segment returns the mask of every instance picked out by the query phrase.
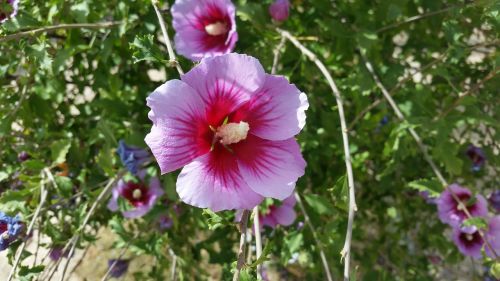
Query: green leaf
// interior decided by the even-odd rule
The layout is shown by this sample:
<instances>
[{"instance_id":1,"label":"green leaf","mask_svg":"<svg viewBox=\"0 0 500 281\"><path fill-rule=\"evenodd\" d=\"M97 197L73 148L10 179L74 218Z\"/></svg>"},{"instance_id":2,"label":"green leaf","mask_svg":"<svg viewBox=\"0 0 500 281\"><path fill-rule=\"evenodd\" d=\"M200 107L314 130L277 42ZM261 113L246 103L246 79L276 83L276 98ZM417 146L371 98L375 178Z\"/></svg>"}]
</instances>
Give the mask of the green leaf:
<instances>
[{"instance_id":1,"label":"green leaf","mask_svg":"<svg viewBox=\"0 0 500 281\"><path fill-rule=\"evenodd\" d=\"M420 180L416 180L409 183L408 184L409 187L417 190L423 192L423 191L427 191L431 197L437 197L442 192L443 188L443 187L440 182L434 179L418 179Z\"/></svg>"},{"instance_id":2,"label":"green leaf","mask_svg":"<svg viewBox=\"0 0 500 281\"><path fill-rule=\"evenodd\" d=\"M264 248L260 257L255 261L251 264L246 266L246 267L251 268L256 268L258 264L259 265L263 263L268 260L269 260L268 256L271 252L272 247L271 246L271 241L267 242Z\"/></svg>"},{"instance_id":3,"label":"green leaf","mask_svg":"<svg viewBox=\"0 0 500 281\"><path fill-rule=\"evenodd\" d=\"M210 230L214 230L221 227L228 225L229 225L233 224L218 214L208 209L203 209L203 213L202 213L207 219L207 223L209 227Z\"/></svg>"},{"instance_id":4,"label":"green leaf","mask_svg":"<svg viewBox=\"0 0 500 281\"><path fill-rule=\"evenodd\" d=\"M0 182L1 182L6 179L8 178L9 174L3 171L0 171Z\"/></svg>"},{"instance_id":5,"label":"green leaf","mask_svg":"<svg viewBox=\"0 0 500 281\"><path fill-rule=\"evenodd\" d=\"M133 55L134 63L137 63L141 61L150 61L162 63L168 63L168 61L164 59L164 55L158 47L154 42L154 38L153 35L145 35L143 36L137 35L132 43L130 43L130 49L133 50Z\"/></svg>"},{"instance_id":6,"label":"green leaf","mask_svg":"<svg viewBox=\"0 0 500 281\"><path fill-rule=\"evenodd\" d=\"M317 213L321 215L326 214L332 214L333 212L334 207L325 197L313 194L307 194L309 195L304 195L304 197L309 206Z\"/></svg>"},{"instance_id":7,"label":"green leaf","mask_svg":"<svg viewBox=\"0 0 500 281\"><path fill-rule=\"evenodd\" d=\"M71 144L70 140L64 139L66 140L61 140L54 142L51 146L51 152L53 164L58 164L62 163L66 161L66 156L70 148Z\"/></svg>"},{"instance_id":8,"label":"green leaf","mask_svg":"<svg viewBox=\"0 0 500 281\"><path fill-rule=\"evenodd\" d=\"M474 226L478 228L479 229L485 229L488 227L488 223L487 222L484 218L480 217L473 217L465 220L463 223L464 226Z\"/></svg>"},{"instance_id":9,"label":"green leaf","mask_svg":"<svg viewBox=\"0 0 500 281\"><path fill-rule=\"evenodd\" d=\"M500 279L500 262L496 262L491 266L490 271L491 275L493 275L496 279Z\"/></svg>"}]
</instances>

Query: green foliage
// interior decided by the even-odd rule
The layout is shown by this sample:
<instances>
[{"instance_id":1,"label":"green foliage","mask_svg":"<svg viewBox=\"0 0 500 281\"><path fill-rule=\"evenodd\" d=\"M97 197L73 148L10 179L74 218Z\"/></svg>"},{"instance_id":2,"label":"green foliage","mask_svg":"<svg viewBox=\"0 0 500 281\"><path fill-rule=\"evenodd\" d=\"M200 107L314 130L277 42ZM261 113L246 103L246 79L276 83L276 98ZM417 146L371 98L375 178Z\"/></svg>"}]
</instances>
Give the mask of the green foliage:
<instances>
[{"instance_id":1,"label":"green foliage","mask_svg":"<svg viewBox=\"0 0 500 281\"><path fill-rule=\"evenodd\" d=\"M444 190L407 129L416 130L448 183L456 182L485 197L498 187L500 137L499 56L500 4L496 1L369 1L292 0L289 19L279 24L280 28L290 31L326 65L343 96L355 181L357 210L354 222L351 280L436 280L446 274L447 280L457 280L473 273L447 235L449 228L438 220L436 207L421 198L418 192L427 192L435 198ZM19 214L27 226L38 206L42 184L48 191L47 201L35 225L47 238L42 247L66 244L80 228L92 205L112 178L123 168L116 152L118 139L145 149L144 137L152 126L144 99L164 81L180 77L168 57L166 47L158 38L161 34L151 1L79 1L22 1L18 15L0 26L0 36L61 24L120 22L110 27L59 29L0 43L0 211L13 215ZM316 232L316 238L308 226L297 228L305 219L301 209L296 205L297 219L291 226L263 230L264 254L243 269L240 280L255 280L255 266L262 263L283 280L324 280L318 244L323 248L335 280L343 276L343 266L339 261L347 224L348 194L342 137L336 102L321 71L288 41L280 50L277 74L285 76L308 96L307 125L297 138L308 166L306 172L296 185ZM113 250L128 248L127 258L153 260L155 265L132 268L129 276L139 280L166 280L173 263L172 251L177 257L177 280L205 280L214 275L223 280L231 280L239 237L233 211L217 213L192 207L181 202L175 190L177 172L160 176L165 194L148 215L140 219L127 219L106 209L108 193L96 207L78 246L79 250L100 241L100 230L109 228L114 234ZM235 52L253 55L270 72L280 37L267 11L270 1L234 0L237 10L237 29L239 37ZM401 122L386 102L363 63L360 52L365 55L407 119ZM478 172L472 170L472 162L465 154L469 143L481 147L488 159ZM26 261L19 267L18 280L31 280L45 269L40 265L29 267ZM168 0L162 8L170 37L174 37L169 10L174 0ZM173 219L173 227L161 229L158 221L164 214ZM487 224L483 219L473 218L464 223L484 229ZM157 163L148 161L149 175L160 175ZM179 55L178 61L187 72L194 64ZM490 273L500 279L499 262L492 262ZM22 240L16 240L9 251L10 262ZM24 150L31 157L22 163L16 158ZM48 170L53 174L55 183L43 174ZM264 201L262 208L268 210L271 201ZM439 257L440 263L431 263L432 257ZM89 280L100 280L101 276L88 276Z\"/></svg>"}]
</instances>

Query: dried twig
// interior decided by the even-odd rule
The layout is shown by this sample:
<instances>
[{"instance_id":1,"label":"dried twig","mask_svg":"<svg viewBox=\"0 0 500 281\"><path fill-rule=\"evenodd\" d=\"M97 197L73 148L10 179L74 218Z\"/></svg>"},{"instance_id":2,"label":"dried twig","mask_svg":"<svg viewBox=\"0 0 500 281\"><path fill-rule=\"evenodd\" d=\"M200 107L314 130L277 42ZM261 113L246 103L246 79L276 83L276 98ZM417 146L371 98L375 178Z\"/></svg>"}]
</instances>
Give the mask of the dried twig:
<instances>
[{"instance_id":1,"label":"dried twig","mask_svg":"<svg viewBox=\"0 0 500 281\"><path fill-rule=\"evenodd\" d=\"M248 210L244 210L239 225L240 232L241 232L239 248L238 253L237 264L235 272L233 276L233 281L239 281L240 275L241 270L244 264L245 258L245 246L246 242L247 224L249 215L249 211Z\"/></svg>"},{"instance_id":2,"label":"dried twig","mask_svg":"<svg viewBox=\"0 0 500 281\"><path fill-rule=\"evenodd\" d=\"M261 234L260 225L259 210L259 206L256 206L253 211L254 215L254 229L256 244L256 260L258 260L262 254L262 245ZM261 280L261 265L259 264L256 269L257 273L257 280Z\"/></svg>"},{"instance_id":3,"label":"dried twig","mask_svg":"<svg viewBox=\"0 0 500 281\"><path fill-rule=\"evenodd\" d=\"M0 37L0 43L18 39L26 37L30 37L35 36L41 33L51 32L56 30L63 29L78 29L82 28L93 29L109 28L117 26L123 22L112 21L114 22L93 23L71 24L61 24L52 26L48 26L32 30L26 31L21 32Z\"/></svg>"},{"instance_id":4,"label":"dried twig","mask_svg":"<svg viewBox=\"0 0 500 281\"><path fill-rule=\"evenodd\" d=\"M310 229L312 233L314 239L320 253L320 255L323 265L324 270L328 281L332 281L332 278L328 263L323 248L319 239L316 232L315 228L312 223L310 219L303 203L297 191L294 194L295 197L297 202L298 203L304 217L304 220Z\"/></svg>"},{"instance_id":5,"label":"dried twig","mask_svg":"<svg viewBox=\"0 0 500 281\"><path fill-rule=\"evenodd\" d=\"M337 107L340 119L342 133L346 167L349 191L349 201L348 224L345 242L341 254L345 262L344 267L344 279L348 280L350 273L350 253L354 213L357 209L355 200L354 179L349 148L348 133L346 124L342 98L338 89L333 79L325 66L315 55L288 32L280 29L276 29L280 34L285 37L301 51L305 55L312 61L313 61L325 77L337 102Z\"/></svg>"},{"instance_id":6,"label":"dried twig","mask_svg":"<svg viewBox=\"0 0 500 281\"><path fill-rule=\"evenodd\" d=\"M281 39L279 43L273 51L274 56L273 61L272 69L271 70L271 74L275 74L277 72L277 68L279 59L280 53L284 46L286 42L286 38L282 36L281 35Z\"/></svg>"},{"instance_id":7,"label":"dried twig","mask_svg":"<svg viewBox=\"0 0 500 281\"><path fill-rule=\"evenodd\" d=\"M176 59L176 56L172 46L172 44L168 35L166 25L164 20L157 6L158 4L158 0L151 0L152 4L157 15L161 30L162 31L165 43L169 57L169 62L176 67L177 71L178 71L179 75L183 75L184 73L180 65Z\"/></svg>"}]
</instances>

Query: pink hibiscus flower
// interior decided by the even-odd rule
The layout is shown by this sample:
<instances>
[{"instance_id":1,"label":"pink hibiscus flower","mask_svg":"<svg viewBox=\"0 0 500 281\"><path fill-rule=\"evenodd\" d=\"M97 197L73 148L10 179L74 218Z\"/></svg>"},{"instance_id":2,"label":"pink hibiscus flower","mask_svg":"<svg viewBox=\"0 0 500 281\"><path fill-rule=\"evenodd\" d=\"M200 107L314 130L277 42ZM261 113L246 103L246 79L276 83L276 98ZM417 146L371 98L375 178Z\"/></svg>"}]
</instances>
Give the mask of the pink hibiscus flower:
<instances>
[{"instance_id":1,"label":"pink hibiscus flower","mask_svg":"<svg viewBox=\"0 0 500 281\"><path fill-rule=\"evenodd\" d=\"M148 116L153 122L153 126L145 141L152 151L160 167L162 174L173 171L184 166L177 180L176 187L180 198L186 203L202 208L209 208L215 211L234 209L251 209L260 203L265 196L283 200L292 194L297 179L304 174L306 164L302 157L299 146L294 137L305 125L305 111L308 107L307 97L283 77L266 74L258 60L249 56L237 54L227 54L220 56L207 58L178 80L170 80L156 89L147 99L147 104L151 109Z\"/></svg>"},{"instance_id":2,"label":"pink hibiscus flower","mask_svg":"<svg viewBox=\"0 0 500 281\"><path fill-rule=\"evenodd\" d=\"M294 209L296 202L295 196L293 194L281 202L281 205L276 204L269 206L265 212L262 212L262 209L259 209L259 214L260 226L261 230L265 226L272 228L276 228L277 225L288 226L294 222L296 218L296 213ZM235 221L240 222L243 214L243 210L238 210L235 215Z\"/></svg>"},{"instance_id":3,"label":"pink hibiscus flower","mask_svg":"<svg viewBox=\"0 0 500 281\"><path fill-rule=\"evenodd\" d=\"M279 22L284 21L288 18L289 14L290 5L289 0L276 0L274 3L269 6L269 12L272 18L275 20Z\"/></svg>"},{"instance_id":4,"label":"pink hibiscus flower","mask_svg":"<svg viewBox=\"0 0 500 281\"><path fill-rule=\"evenodd\" d=\"M235 12L235 8L230 0L212 0L208 1L192 0L177 0L172 7L173 25L176 32L174 39L175 46L178 53L194 61L199 61L204 57L212 56L230 53L233 49L238 39L238 35L236 31Z\"/></svg>"}]
</instances>

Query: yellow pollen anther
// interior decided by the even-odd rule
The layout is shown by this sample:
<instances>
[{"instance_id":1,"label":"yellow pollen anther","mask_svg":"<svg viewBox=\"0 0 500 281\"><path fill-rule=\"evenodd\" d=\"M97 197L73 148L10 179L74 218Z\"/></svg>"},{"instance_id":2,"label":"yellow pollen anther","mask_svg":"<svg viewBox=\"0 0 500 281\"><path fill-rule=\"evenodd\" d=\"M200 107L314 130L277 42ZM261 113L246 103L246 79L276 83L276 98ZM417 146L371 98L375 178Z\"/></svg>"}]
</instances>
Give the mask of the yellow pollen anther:
<instances>
[{"instance_id":1,"label":"yellow pollen anther","mask_svg":"<svg viewBox=\"0 0 500 281\"><path fill-rule=\"evenodd\" d=\"M8 232L4 232L2 235L2 237L4 240L8 240L10 238L10 234L9 236Z\"/></svg>"},{"instance_id":2,"label":"yellow pollen anther","mask_svg":"<svg viewBox=\"0 0 500 281\"><path fill-rule=\"evenodd\" d=\"M227 26L225 23L221 22L214 22L216 23L209 24L205 26L205 30L209 35L216 36L221 35L227 32L228 30Z\"/></svg>"},{"instance_id":3,"label":"yellow pollen anther","mask_svg":"<svg viewBox=\"0 0 500 281\"><path fill-rule=\"evenodd\" d=\"M135 189L132 194L132 197L135 199L140 199L142 195L142 191L139 189Z\"/></svg>"},{"instance_id":4,"label":"yellow pollen anther","mask_svg":"<svg viewBox=\"0 0 500 281\"><path fill-rule=\"evenodd\" d=\"M465 207L463 203L459 203L457 207L458 210L460 211L464 211L465 209Z\"/></svg>"},{"instance_id":5,"label":"yellow pollen anther","mask_svg":"<svg viewBox=\"0 0 500 281\"><path fill-rule=\"evenodd\" d=\"M220 143L226 145L237 143L242 140L246 139L249 129L249 124L245 122L241 121L238 123L228 123L221 126L217 129L216 136L217 137L221 138Z\"/></svg>"},{"instance_id":6,"label":"yellow pollen anther","mask_svg":"<svg viewBox=\"0 0 500 281\"><path fill-rule=\"evenodd\" d=\"M468 241L472 241L473 239L473 235L471 234L466 234L466 238Z\"/></svg>"}]
</instances>

